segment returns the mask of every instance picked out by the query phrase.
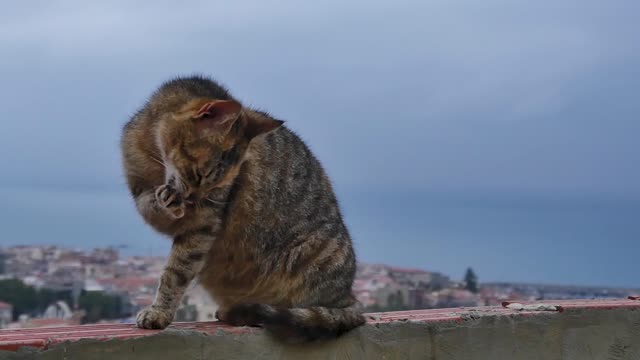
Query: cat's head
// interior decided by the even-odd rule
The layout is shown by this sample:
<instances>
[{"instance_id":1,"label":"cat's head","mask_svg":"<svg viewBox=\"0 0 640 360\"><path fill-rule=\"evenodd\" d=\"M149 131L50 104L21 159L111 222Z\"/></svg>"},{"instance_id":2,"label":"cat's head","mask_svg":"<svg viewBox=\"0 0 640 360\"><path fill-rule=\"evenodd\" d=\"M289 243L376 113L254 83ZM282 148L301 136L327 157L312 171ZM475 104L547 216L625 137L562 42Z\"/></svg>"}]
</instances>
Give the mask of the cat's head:
<instances>
[{"instance_id":1,"label":"cat's head","mask_svg":"<svg viewBox=\"0 0 640 360\"><path fill-rule=\"evenodd\" d=\"M236 176L250 142L256 137L274 130L281 126L283 122L245 109L237 101L229 100L196 99L190 102L161 123L158 129L156 141L161 150L166 168L166 182L172 183L187 196L195 200L205 197L213 189L230 183Z\"/></svg>"}]
</instances>

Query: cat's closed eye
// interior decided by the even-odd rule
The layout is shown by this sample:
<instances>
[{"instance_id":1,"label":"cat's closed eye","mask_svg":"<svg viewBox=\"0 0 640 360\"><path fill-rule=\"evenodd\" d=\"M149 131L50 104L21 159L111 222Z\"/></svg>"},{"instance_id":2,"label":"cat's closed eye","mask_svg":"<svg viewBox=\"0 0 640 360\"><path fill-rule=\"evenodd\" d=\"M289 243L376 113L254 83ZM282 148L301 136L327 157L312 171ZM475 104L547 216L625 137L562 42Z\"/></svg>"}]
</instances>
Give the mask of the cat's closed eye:
<instances>
[{"instance_id":1,"label":"cat's closed eye","mask_svg":"<svg viewBox=\"0 0 640 360\"><path fill-rule=\"evenodd\" d=\"M214 171L214 167L209 167L204 173L202 176L203 176L203 179L205 179L209 180L211 176Z\"/></svg>"}]
</instances>

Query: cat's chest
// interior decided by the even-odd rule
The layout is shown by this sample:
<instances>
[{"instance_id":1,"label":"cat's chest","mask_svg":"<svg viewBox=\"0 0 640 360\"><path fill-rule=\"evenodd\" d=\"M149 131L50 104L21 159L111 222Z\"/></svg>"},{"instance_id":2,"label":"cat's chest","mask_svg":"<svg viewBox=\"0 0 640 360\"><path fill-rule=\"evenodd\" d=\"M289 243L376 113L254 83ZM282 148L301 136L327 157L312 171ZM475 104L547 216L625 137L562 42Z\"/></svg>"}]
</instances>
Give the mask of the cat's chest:
<instances>
[{"instance_id":1,"label":"cat's chest","mask_svg":"<svg viewBox=\"0 0 640 360\"><path fill-rule=\"evenodd\" d=\"M238 271L244 272L250 270L255 267L255 258L245 247L238 244L233 244L225 243L222 241L216 241L209 252L209 264L218 268L222 267L226 269L230 269L232 268Z\"/></svg>"},{"instance_id":2,"label":"cat's chest","mask_svg":"<svg viewBox=\"0 0 640 360\"><path fill-rule=\"evenodd\" d=\"M199 282L209 293L214 301L221 307L229 307L236 304L249 303L265 303L280 306L291 307L303 294L297 293L291 283L286 281L276 274L275 276L255 271L257 268L250 267L243 269L237 267L237 263L228 263L233 267L224 269L224 266L216 266L210 267L201 273L199 277Z\"/></svg>"},{"instance_id":3,"label":"cat's chest","mask_svg":"<svg viewBox=\"0 0 640 360\"><path fill-rule=\"evenodd\" d=\"M202 275L209 279L210 282L221 286L226 286L232 284L237 287L241 287L246 283L254 282L259 272L259 265L254 255L248 250L246 245L242 245L238 241L222 238L215 241L208 254L206 263Z\"/></svg>"},{"instance_id":4,"label":"cat's chest","mask_svg":"<svg viewBox=\"0 0 640 360\"><path fill-rule=\"evenodd\" d=\"M253 258L240 248L231 248L219 245L213 247L209 253L206 263L199 276L199 280L203 287L207 289L213 297L220 305L240 302L255 297L256 293L263 292L255 287L260 281L261 276L258 265Z\"/></svg>"}]
</instances>

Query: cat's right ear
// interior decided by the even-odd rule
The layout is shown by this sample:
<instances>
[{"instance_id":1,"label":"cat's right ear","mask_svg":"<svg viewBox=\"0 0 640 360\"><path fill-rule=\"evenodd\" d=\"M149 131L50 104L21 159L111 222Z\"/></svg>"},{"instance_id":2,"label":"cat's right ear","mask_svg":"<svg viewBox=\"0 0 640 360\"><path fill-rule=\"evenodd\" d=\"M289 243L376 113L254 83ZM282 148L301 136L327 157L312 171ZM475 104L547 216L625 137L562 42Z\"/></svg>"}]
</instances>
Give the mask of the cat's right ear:
<instances>
[{"instance_id":1,"label":"cat's right ear","mask_svg":"<svg viewBox=\"0 0 640 360\"><path fill-rule=\"evenodd\" d=\"M215 134L226 134L240 116L242 107L238 102L231 100L214 100L203 103L199 109L193 117L194 124L198 132L203 136Z\"/></svg>"}]
</instances>

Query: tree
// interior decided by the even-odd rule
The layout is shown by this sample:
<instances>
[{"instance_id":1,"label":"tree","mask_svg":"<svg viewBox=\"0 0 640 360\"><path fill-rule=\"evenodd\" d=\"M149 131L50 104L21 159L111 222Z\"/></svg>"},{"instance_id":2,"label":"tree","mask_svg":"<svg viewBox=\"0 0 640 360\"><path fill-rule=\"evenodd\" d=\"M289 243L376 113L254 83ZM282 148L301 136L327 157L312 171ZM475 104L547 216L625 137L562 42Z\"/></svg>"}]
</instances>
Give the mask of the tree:
<instances>
[{"instance_id":1,"label":"tree","mask_svg":"<svg viewBox=\"0 0 640 360\"><path fill-rule=\"evenodd\" d=\"M382 308L381 307L381 311L397 311L406 310L405 302L404 301L404 297L401 291L399 289L395 294L393 293L389 294L389 295L387 299L387 306Z\"/></svg>"},{"instance_id":2,"label":"tree","mask_svg":"<svg viewBox=\"0 0 640 360\"><path fill-rule=\"evenodd\" d=\"M102 292L95 291L85 292L79 296L79 307L87 312L84 320L85 322L92 323L96 322L102 319L113 319L121 316L121 300L119 296L106 294Z\"/></svg>"},{"instance_id":3,"label":"tree","mask_svg":"<svg viewBox=\"0 0 640 360\"><path fill-rule=\"evenodd\" d=\"M26 285L20 279L7 279L5 280L0 280L0 300L9 303L13 305L13 318L16 319L21 314L36 315L44 311L45 308L52 303L59 300L69 301L70 297L68 292L58 292L46 289L42 289L38 290L31 286Z\"/></svg>"},{"instance_id":4,"label":"tree","mask_svg":"<svg viewBox=\"0 0 640 360\"><path fill-rule=\"evenodd\" d=\"M387 305L386 309L394 309L397 303L395 294L391 293L393 294L389 294L387 300Z\"/></svg>"},{"instance_id":5,"label":"tree","mask_svg":"<svg viewBox=\"0 0 640 360\"><path fill-rule=\"evenodd\" d=\"M473 293L477 293L478 291L478 279L475 273L471 267L467 268L466 273L464 278L465 286L466 289Z\"/></svg>"},{"instance_id":6,"label":"tree","mask_svg":"<svg viewBox=\"0 0 640 360\"><path fill-rule=\"evenodd\" d=\"M372 304L374 305L369 306L365 309L367 313L368 312L375 313L377 312L381 312L385 310L382 307L376 303Z\"/></svg>"},{"instance_id":7,"label":"tree","mask_svg":"<svg viewBox=\"0 0 640 360\"><path fill-rule=\"evenodd\" d=\"M403 310L406 308L403 294L402 293L400 290L398 290L396 295L397 307L399 310Z\"/></svg>"},{"instance_id":8,"label":"tree","mask_svg":"<svg viewBox=\"0 0 640 360\"><path fill-rule=\"evenodd\" d=\"M4 274L6 271L6 260L7 256L4 253L0 253L0 274Z\"/></svg>"},{"instance_id":9,"label":"tree","mask_svg":"<svg viewBox=\"0 0 640 360\"><path fill-rule=\"evenodd\" d=\"M21 281L17 279L8 279L0 281L0 300L13 305L13 318L17 319L18 315L25 313L31 314L37 310L38 300L37 291L32 287L26 285Z\"/></svg>"},{"instance_id":10,"label":"tree","mask_svg":"<svg viewBox=\"0 0 640 360\"><path fill-rule=\"evenodd\" d=\"M177 309L175 316L175 321L196 321L198 317L198 314L196 306L188 303L189 297L185 295L182 300L182 306Z\"/></svg>"},{"instance_id":11,"label":"tree","mask_svg":"<svg viewBox=\"0 0 640 360\"><path fill-rule=\"evenodd\" d=\"M42 311L52 304L56 302L61 300L65 302L70 305L72 305L71 292L67 290L61 291L55 291L48 289L43 288L38 291L38 310Z\"/></svg>"}]
</instances>

